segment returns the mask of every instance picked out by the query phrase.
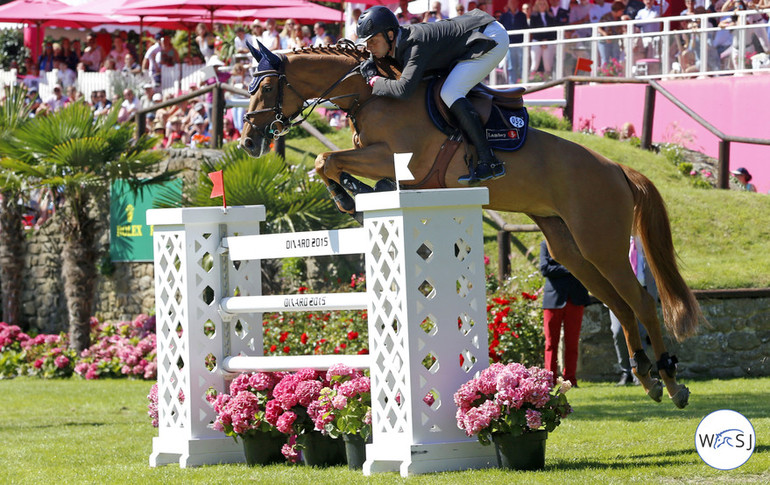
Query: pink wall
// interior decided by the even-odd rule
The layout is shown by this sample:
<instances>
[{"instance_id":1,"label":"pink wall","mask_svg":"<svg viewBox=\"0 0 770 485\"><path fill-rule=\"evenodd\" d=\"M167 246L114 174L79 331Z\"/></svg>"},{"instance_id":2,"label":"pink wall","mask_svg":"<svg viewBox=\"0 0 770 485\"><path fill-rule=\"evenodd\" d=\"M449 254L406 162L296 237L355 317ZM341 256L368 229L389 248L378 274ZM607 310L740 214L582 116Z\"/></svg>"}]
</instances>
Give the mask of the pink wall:
<instances>
[{"instance_id":1,"label":"pink wall","mask_svg":"<svg viewBox=\"0 0 770 485\"><path fill-rule=\"evenodd\" d=\"M738 76L703 79L665 81L660 84L685 104L724 133L728 135L770 139L770 75ZM576 130L582 120L594 117L593 126L598 131L606 127L619 127L629 121L636 126L637 135L641 135L645 86L634 84L624 85L599 84L595 85L581 85L576 87L574 117ZM714 158L718 158L718 139L661 95L657 93L653 134L653 142L679 142L691 149L700 151ZM746 167L753 176L753 182L761 193L770 193L770 146L731 143L731 169ZM528 99L552 99L563 98L563 87L558 87L528 95Z\"/></svg>"}]
</instances>

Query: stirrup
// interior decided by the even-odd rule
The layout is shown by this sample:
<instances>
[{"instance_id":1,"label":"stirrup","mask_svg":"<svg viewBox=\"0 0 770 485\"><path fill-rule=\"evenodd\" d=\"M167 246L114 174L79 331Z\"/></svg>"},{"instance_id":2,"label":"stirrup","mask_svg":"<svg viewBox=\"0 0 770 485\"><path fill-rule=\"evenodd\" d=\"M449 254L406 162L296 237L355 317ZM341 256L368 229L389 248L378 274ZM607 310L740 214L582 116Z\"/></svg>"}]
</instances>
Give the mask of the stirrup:
<instances>
[{"instance_id":1,"label":"stirrup","mask_svg":"<svg viewBox=\"0 0 770 485\"><path fill-rule=\"evenodd\" d=\"M491 164L492 175L494 179L497 179L502 177L505 176L506 172L505 166L503 162L497 162Z\"/></svg>"},{"instance_id":2,"label":"stirrup","mask_svg":"<svg viewBox=\"0 0 770 485\"><path fill-rule=\"evenodd\" d=\"M661 359L657 361L657 367L659 371L665 371L670 378L674 378L676 376L677 366L678 361L677 357L673 355L669 356L668 352L664 352L661 356Z\"/></svg>"}]
</instances>

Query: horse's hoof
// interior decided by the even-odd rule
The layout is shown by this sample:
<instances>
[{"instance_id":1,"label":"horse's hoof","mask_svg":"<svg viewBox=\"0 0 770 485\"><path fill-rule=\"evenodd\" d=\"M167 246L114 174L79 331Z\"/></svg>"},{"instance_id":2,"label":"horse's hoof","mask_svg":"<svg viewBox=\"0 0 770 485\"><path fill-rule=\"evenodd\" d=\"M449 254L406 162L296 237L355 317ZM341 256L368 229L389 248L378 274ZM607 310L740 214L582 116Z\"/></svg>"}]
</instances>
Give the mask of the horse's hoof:
<instances>
[{"instance_id":1,"label":"horse's hoof","mask_svg":"<svg viewBox=\"0 0 770 485\"><path fill-rule=\"evenodd\" d=\"M677 408L682 409L688 405L689 401L690 392L688 388L684 385L680 385L680 387L676 394L670 397L673 402Z\"/></svg>"},{"instance_id":2,"label":"horse's hoof","mask_svg":"<svg viewBox=\"0 0 770 485\"><path fill-rule=\"evenodd\" d=\"M375 184L374 191L377 192L393 191L397 188L395 183L393 180L386 178L380 180Z\"/></svg>"},{"instance_id":3,"label":"horse's hoof","mask_svg":"<svg viewBox=\"0 0 770 485\"><path fill-rule=\"evenodd\" d=\"M663 385L660 380L654 378L652 387L646 391L649 397L656 402L660 402L663 394Z\"/></svg>"}]
</instances>

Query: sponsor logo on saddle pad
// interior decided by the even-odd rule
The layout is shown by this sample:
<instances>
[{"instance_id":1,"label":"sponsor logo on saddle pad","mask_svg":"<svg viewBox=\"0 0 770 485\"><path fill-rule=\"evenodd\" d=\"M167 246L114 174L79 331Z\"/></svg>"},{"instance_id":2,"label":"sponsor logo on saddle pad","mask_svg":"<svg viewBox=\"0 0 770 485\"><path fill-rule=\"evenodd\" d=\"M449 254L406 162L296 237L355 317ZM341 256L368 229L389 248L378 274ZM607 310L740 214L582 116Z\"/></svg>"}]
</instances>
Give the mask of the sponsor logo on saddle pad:
<instances>
[{"instance_id":1,"label":"sponsor logo on saddle pad","mask_svg":"<svg viewBox=\"0 0 770 485\"><path fill-rule=\"evenodd\" d=\"M756 442L756 435L753 427L749 420L739 413L731 410L719 410L711 413L702 420L695 432L695 447L700 457L707 465L720 470L730 470L741 466L750 458L754 451Z\"/></svg>"},{"instance_id":2,"label":"sponsor logo on saddle pad","mask_svg":"<svg viewBox=\"0 0 770 485\"><path fill-rule=\"evenodd\" d=\"M486 129L486 136L487 140L514 139L520 138L517 130L496 130Z\"/></svg>"},{"instance_id":3,"label":"sponsor logo on saddle pad","mask_svg":"<svg viewBox=\"0 0 770 485\"><path fill-rule=\"evenodd\" d=\"M509 121L514 128L522 128L525 124L525 122L523 118L518 116L510 116Z\"/></svg>"}]
</instances>

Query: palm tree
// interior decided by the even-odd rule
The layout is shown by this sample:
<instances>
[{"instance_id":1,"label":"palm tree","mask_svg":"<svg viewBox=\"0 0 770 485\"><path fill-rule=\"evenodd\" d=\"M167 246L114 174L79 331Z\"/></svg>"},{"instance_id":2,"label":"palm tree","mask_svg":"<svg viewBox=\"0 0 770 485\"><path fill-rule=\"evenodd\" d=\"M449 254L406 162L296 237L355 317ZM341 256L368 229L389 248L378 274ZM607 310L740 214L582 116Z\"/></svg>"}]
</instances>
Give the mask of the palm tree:
<instances>
[{"instance_id":1,"label":"palm tree","mask_svg":"<svg viewBox=\"0 0 770 485\"><path fill-rule=\"evenodd\" d=\"M146 175L154 170L163 156L162 152L151 150L156 141L153 137L144 136L133 141L133 127L129 124L117 125L118 106L106 116L94 120L90 107L83 103L74 103L51 115L37 118L16 131L17 148L14 159L2 160L0 164L33 181L38 186L50 189L59 194L63 201L56 216L62 226L63 245L62 270L64 289L68 310L70 346L79 352L90 345L90 319L93 313L99 254L96 243L101 230L98 215L98 209L106 203L111 183L117 179L126 180L134 190L141 190L145 186L170 180L177 173L167 171L151 177Z\"/></svg>"},{"instance_id":2,"label":"palm tree","mask_svg":"<svg viewBox=\"0 0 770 485\"><path fill-rule=\"evenodd\" d=\"M2 320L10 324L20 325L21 313L22 275L24 264L25 246L25 236L22 221L23 206L18 203L24 187L23 180L12 171L0 168L0 236L0 293L2 297ZM25 87L21 85L15 89L5 87L5 101L0 106L0 143L4 143L12 138L15 131L29 120L29 106L25 101L27 93ZM7 156L1 150L0 156Z\"/></svg>"}]
</instances>

